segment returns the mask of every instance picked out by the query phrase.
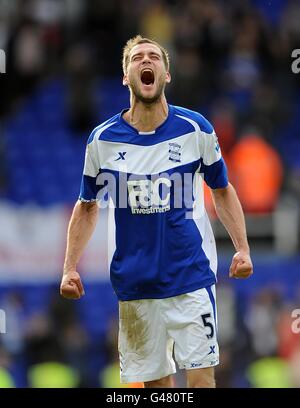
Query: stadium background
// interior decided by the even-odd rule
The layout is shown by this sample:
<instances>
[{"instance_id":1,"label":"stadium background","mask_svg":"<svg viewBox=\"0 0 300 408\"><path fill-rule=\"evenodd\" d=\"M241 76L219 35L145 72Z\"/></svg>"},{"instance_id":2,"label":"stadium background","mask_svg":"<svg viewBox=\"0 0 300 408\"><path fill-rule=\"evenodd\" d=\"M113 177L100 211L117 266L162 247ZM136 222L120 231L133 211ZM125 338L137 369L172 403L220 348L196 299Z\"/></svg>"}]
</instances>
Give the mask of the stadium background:
<instances>
[{"instance_id":1,"label":"stadium background","mask_svg":"<svg viewBox=\"0 0 300 408\"><path fill-rule=\"evenodd\" d=\"M0 0L0 48L7 52L6 74L0 74L0 308L6 315L6 334L0 334L0 387L36 387L43 386L82 387L116 386L118 375L116 335L117 319L117 301L110 285L106 262L106 211L101 212L98 228L79 266L86 289L86 296L77 303L63 300L58 293L65 246L66 230L71 210L78 196L86 141L91 129L129 104L128 91L121 84L121 51L126 40L138 32L155 39L170 50L173 81L166 91L170 102L200 111L214 124L229 170L231 180L237 189L245 211L255 273L249 281L229 280L228 275L233 249L227 235L216 219L207 194L207 204L217 239L219 262L218 306L221 364L217 370L217 382L219 387L300 387L300 334L293 333L291 311L300 307L299 205L300 191L300 75L292 72L292 50L300 47L300 1L226 0L152 0L88 0ZM177 386L183 386L183 376L180 372L176 378Z\"/></svg>"}]
</instances>

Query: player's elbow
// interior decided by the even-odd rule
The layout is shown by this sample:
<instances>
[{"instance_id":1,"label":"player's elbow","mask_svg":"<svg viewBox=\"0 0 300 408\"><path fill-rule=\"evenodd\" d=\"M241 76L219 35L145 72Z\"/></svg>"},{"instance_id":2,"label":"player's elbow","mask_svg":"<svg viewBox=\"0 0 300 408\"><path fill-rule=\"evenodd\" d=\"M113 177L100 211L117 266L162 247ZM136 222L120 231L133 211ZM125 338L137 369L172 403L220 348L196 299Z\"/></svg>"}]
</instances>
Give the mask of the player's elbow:
<instances>
[{"instance_id":1,"label":"player's elbow","mask_svg":"<svg viewBox=\"0 0 300 408\"><path fill-rule=\"evenodd\" d=\"M98 214L99 208L96 201L90 202L84 202L80 200L78 200L75 206L75 212L80 216L85 216L89 217L89 216L93 217Z\"/></svg>"},{"instance_id":2,"label":"player's elbow","mask_svg":"<svg viewBox=\"0 0 300 408\"><path fill-rule=\"evenodd\" d=\"M214 201L219 201L217 200L224 199L229 194L233 192L235 192L234 188L231 183L227 183L229 184L226 187L222 188L214 189L210 191L212 191L212 195L214 199Z\"/></svg>"}]
</instances>

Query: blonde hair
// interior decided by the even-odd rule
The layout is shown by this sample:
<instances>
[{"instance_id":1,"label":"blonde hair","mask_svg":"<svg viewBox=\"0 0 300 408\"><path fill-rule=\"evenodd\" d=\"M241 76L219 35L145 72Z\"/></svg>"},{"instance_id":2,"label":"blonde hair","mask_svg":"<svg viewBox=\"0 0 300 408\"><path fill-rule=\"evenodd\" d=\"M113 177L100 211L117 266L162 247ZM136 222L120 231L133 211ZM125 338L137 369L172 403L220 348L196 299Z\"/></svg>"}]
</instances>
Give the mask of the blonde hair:
<instances>
[{"instance_id":1,"label":"blonde hair","mask_svg":"<svg viewBox=\"0 0 300 408\"><path fill-rule=\"evenodd\" d=\"M168 51L157 42L148 38L138 35L128 40L126 44L123 49L123 55L122 62L123 72L126 73L129 62L129 56L132 49L134 47L137 45L147 43L152 44L156 46L161 50L164 63L167 71L169 71L170 62L169 61L169 56Z\"/></svg>"}]
</instances>

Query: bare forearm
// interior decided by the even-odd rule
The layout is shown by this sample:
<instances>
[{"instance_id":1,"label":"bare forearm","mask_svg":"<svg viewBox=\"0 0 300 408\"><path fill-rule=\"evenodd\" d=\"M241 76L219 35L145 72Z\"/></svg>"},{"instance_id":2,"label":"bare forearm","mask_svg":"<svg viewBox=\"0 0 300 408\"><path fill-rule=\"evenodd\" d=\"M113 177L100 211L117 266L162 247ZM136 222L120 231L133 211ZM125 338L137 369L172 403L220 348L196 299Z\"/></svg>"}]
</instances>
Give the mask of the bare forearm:
<instances>
[{"instance_id":1,"label":"bare forearm","mask_svg":"<svg viewBox=\"0 0 300 408\"><path fill-rule=\"evenodd\" d=\"M230 183L227 188L218 190L213 190L212 194L217 214L220 220L228 232L230 236L235 247L236 251L244 251L249 253L249 247L246 233L246 229L244 216L242 208L234 188Z\"/></svg>"},{"instance_id":2,"label":"bare forearm","mask_svg":"<svg viewBox=\"0 0 300 408\"><path fill-rule=\"evenodd\" d=\"M71 270L75 270L76 266L79 261L84 249L88 242L91 237L96 225L98 216L98 207L96 203L83 203L78 201L75 206L71 217L68 230L67 241L67 246L65 259L64 266L64 274Z\"/></svg>"}]
</instances>

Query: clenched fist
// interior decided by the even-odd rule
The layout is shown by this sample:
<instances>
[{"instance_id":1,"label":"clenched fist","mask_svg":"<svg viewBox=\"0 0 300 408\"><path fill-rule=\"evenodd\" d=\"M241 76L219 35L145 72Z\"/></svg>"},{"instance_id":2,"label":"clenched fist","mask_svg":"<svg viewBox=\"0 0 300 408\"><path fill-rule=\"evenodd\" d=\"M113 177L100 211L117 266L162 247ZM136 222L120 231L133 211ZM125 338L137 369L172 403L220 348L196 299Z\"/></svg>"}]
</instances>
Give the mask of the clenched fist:
<instances>
[{"instance_id":1,"label":"clenched fist","mask_svg":"<svg viewBox=\"0 0 300 408\"><path fill-rule=\"evenodd\" d=\"M60 287L60 293L64 298L71 299L79 299L85 294L83 286L81 280L80 275L75 271L71 271L69 272L65 272L62 278L61 284Z\"/></svg>"},{"instance_id":2,"label":"clenched fist","mask_svg":"<svg viewBox=\"0 0 300 408\"><path fill-rule=\"evenodd\" d=\"M229 276L234 278L241 279L245 279L249 277L253 274L253 267L252 262L250 256L247 252L243 252L241 251L236 253L233 257L233 259L230 268Z\"/></svg>"}]
</instances>

